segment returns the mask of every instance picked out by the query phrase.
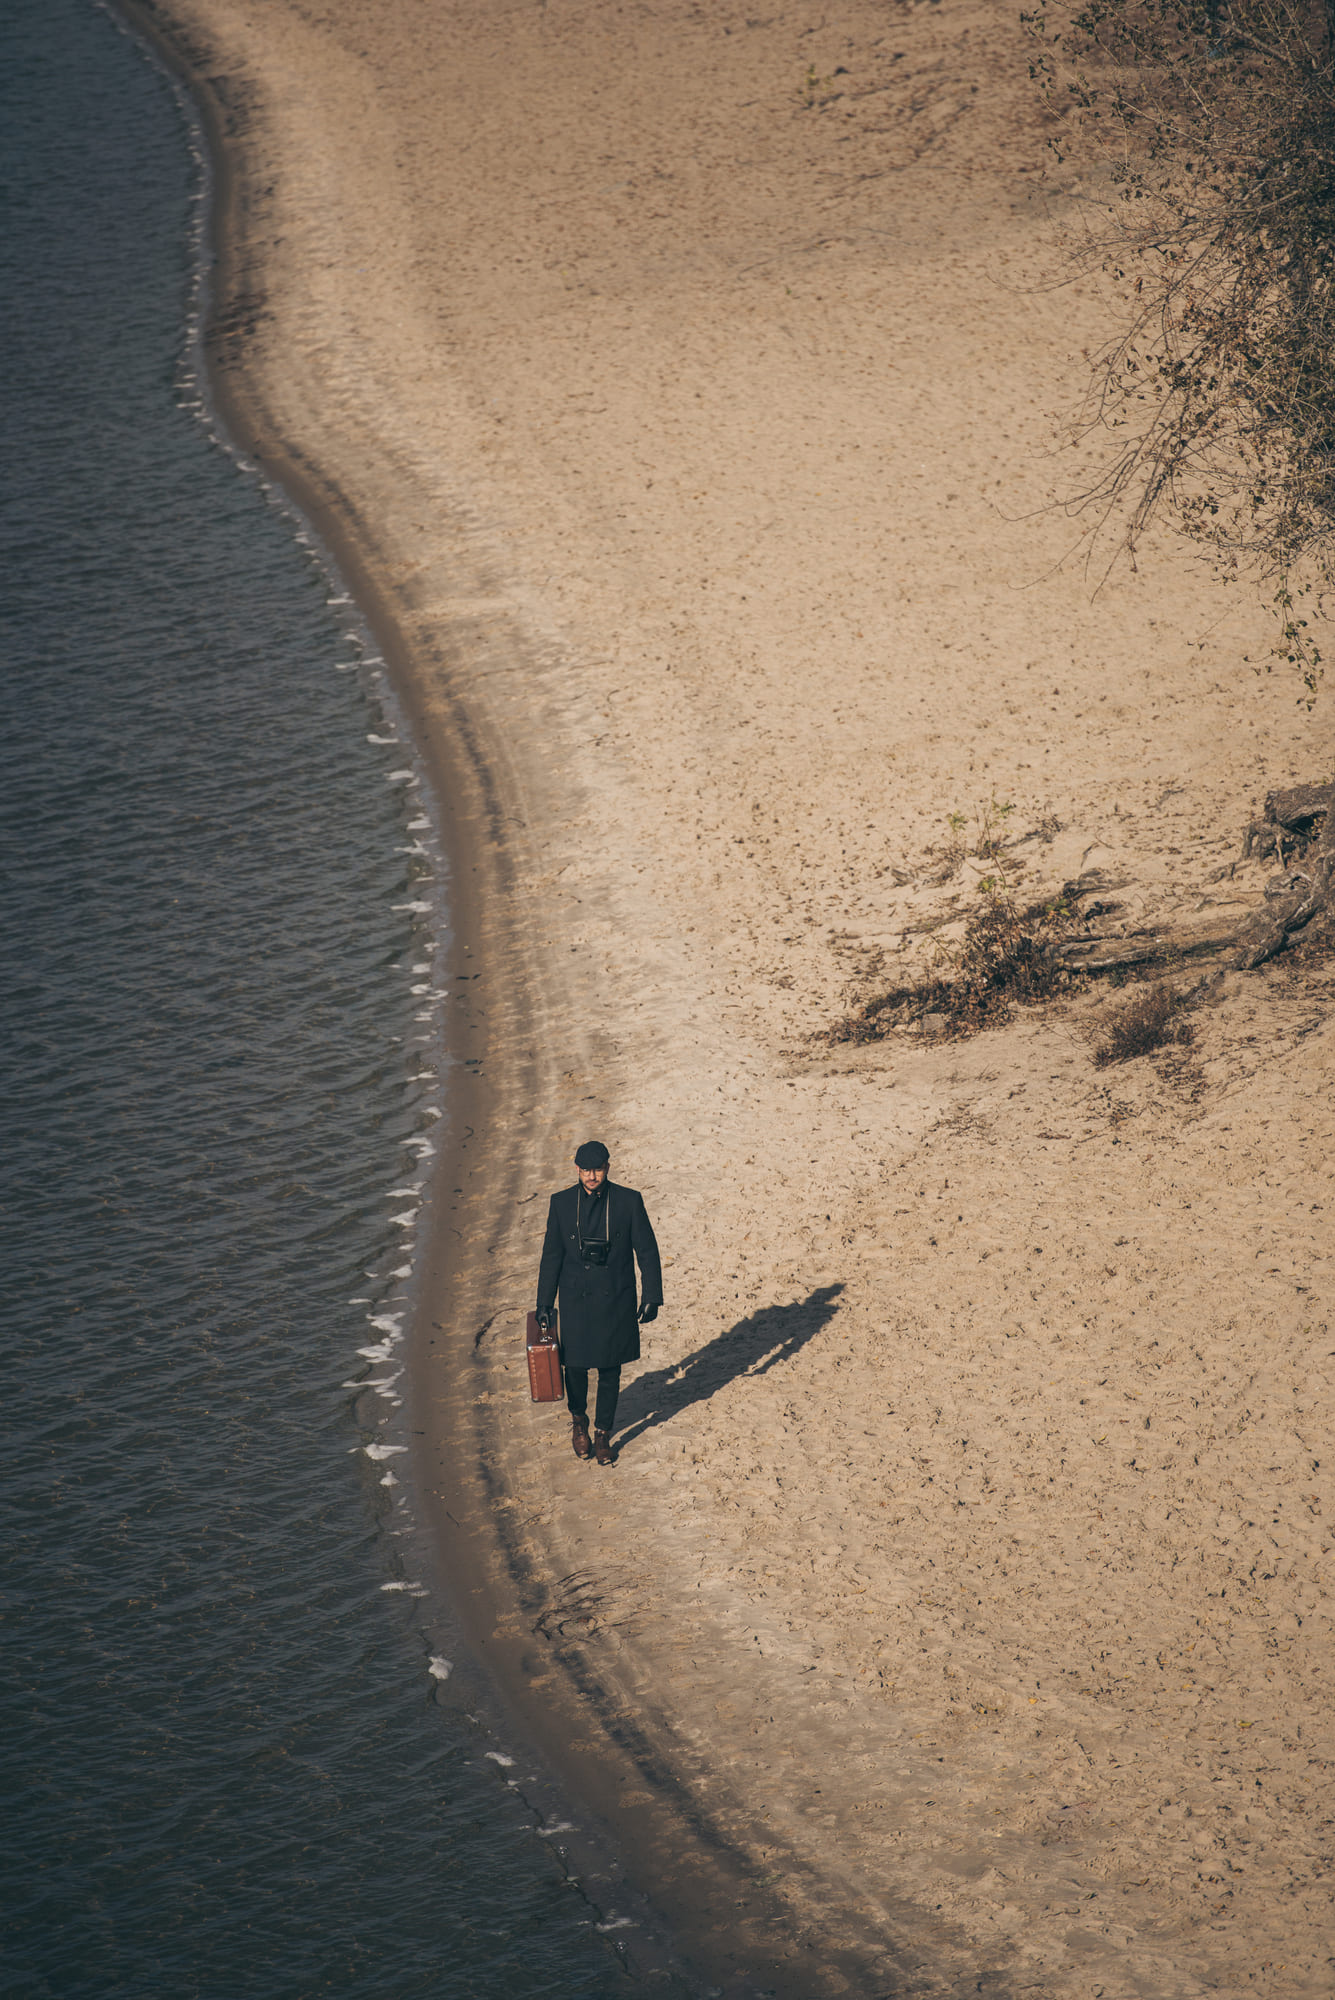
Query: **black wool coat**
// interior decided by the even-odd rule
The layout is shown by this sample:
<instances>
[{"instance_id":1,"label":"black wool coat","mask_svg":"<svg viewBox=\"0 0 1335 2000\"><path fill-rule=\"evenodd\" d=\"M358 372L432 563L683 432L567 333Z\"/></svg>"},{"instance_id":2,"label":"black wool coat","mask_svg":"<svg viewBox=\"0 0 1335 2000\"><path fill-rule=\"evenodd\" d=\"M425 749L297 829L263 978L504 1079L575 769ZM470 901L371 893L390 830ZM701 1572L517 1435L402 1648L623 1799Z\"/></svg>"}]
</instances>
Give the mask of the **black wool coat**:
<instances>
[{"instance_id":1,"label":"black wool coat","mask_svg":"<svg viewBox=\"0 0 1335 2000\"><path fill-rule=\"evenodd\" d=\"M559 1328L563 1366L588 1369L617 1367L640 1358L635 1269L638 1260L645 1303L663 1303L660 1255L640 1193L607 1181L604 1185L604 1200L597 1202L591 1227L595 1242L610 1242L605 1265L587 1265L582 1259L579 1240L579 1184L551 1196L538 1280L537 1313L549 1313L559 1294Z\"/></svg>"}]
</instances>

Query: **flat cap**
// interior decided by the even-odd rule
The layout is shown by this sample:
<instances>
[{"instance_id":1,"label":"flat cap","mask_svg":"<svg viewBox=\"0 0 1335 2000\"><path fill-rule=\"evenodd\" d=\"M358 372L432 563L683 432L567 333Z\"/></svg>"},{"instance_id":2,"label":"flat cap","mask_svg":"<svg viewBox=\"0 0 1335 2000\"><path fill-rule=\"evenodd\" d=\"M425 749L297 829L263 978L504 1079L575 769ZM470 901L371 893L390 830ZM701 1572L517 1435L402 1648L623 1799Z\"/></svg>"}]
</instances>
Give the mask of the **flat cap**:
<instances>
[{"instance_id":1,"label":"flat cap","mask_svg":"<svg viewBox=\"0 0 1335 2000\"><path fill-rule=\"evenodd\" d=\"M605 1145L598 1141L589 1140L579 1146L574 1156L574 1163L578 1169L590 1169L608 1166L610 1156Z\"/></svg>"}]
</instances>

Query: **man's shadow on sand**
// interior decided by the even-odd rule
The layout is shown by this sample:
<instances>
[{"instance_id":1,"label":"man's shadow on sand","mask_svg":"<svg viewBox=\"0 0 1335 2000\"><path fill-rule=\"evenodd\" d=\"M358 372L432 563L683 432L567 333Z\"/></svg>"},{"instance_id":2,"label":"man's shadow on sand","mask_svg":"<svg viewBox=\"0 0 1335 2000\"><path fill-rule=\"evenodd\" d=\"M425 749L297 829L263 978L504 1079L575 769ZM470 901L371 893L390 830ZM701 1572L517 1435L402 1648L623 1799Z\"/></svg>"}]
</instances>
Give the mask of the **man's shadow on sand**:
<instances>
[{"instance_id":1,"label":"man's shadow on sand","mask_svg":"<svg viewBox=\"0 0 1335 2000\"><path fill-rule=\"evenodd\" d=\"M766 1308L736 1323L681 1362L637 1376L622 1393L617 1443L618 1451L652 1428L671 1421L696 1404L709 1400L722 1386L743 1376L759 1377L797 1353L837 1312L842 1283L817 1287L805 1299Z\"/></svg>"}]
</instances>

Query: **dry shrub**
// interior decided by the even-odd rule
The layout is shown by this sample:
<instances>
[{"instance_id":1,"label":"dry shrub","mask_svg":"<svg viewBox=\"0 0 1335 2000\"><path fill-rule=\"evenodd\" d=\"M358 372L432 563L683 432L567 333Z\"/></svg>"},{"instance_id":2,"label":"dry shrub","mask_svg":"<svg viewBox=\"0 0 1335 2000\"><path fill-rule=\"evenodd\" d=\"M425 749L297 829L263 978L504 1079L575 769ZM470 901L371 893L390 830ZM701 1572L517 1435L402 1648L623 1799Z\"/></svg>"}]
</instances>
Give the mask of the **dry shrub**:
<instances>
[{"instance_id":1,"label":"dry shrub","mask_svg":"<svg viewBox=\"0 0 1335 2000\"><path fill-rule=\"evenodd\" d=\"M966 919L964 935L949 970L911 987L899 987L877 997L827 1031L829 1040L839 1043L863 1043L883 1038L893 1027L929 1021L944 1035L962 1035L1006 1020L1015 1002L1034 1002L1050 998L1069 983L1069 975L1056 964L1052 947L1071 921L1071 913L1064 903L1018 907L1005 890L985 883L980 900Z\"/></svg>"},{"instance_id":2,"label":"dry shrub","mask_svg":"<svg viewBox=\"0 0 1335 2000\"><path fill-rule=\"evenodd\" d=\"M1051 947L1070 921L1070 912L1063 903L1018 908L1005 893L984 891L983 901L969 914L944 1012L957 1029L970 1030L1007 1019L1014 1002L1033 1002L1049 998L1067 983L1067 976L1055 963Z\"/></svg>"},{"instance_id":3,"label":"dry shrub","mask_svg":"<svg viewBox=\"0 0 1335 2000\"><path fill-rule=\"evenodd\" d=\"M1335 4L1319 0L1040 0L1024 20L1035 40L1032 69L1056 114L1048 143L1058 158L1083 155L1082 231L1073 232L1073 275L1101 267L1121 290L1120 322L1092 360L1088 398L1073 430L1082 447L1105 432L1109 452L1065 504L1097 533L1111 526L1128 553L1161 509L1217 557L1226 580L1248 569L1270 584L1281 622L1277 651L1299 667L1312 700L1322 672L1318 611L1300 617L1298 599L1335 582L1335 237L1330 223L1335 172Z\"/></svg>"},{"instance_id":4,"label":"dry shrub","mask_svg":"<svg viewBox=\"0 0 1335 2000\"><path fill-rule=\"evenodd\" d=\"M1171 1044L1188 1044L1193 1038L1193 1030L1187 1023L1175 1021L1184 1001L1166 984L1162 982L1140 989L1121 1006L1108 1028L1105 1040L1096 1047L1093 1061L1100 1068L1135 1058Z\"/></svg>"}]
</instances>

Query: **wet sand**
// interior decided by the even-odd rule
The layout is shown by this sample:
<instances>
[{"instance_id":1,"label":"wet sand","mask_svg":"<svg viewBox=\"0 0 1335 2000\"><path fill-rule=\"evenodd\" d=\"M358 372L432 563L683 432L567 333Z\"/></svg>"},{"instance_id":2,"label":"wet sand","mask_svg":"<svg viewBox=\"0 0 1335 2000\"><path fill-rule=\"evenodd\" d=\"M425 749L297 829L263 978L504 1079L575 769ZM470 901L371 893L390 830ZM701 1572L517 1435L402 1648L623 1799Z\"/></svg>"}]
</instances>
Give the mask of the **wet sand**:
<instances>
[{"instance_id":1,"label":"wet sand","mask_svg":"<svg viewBox=\"0 0 1335 2000\"><path fill-rule=\"evenodd\" d=\"M1097 288L1035 289L1080 189L1053 183L1013 16L979 6L734 16L724 8L140 0L193 76L223 158L224 287L210 357L231 420L319 518L385 645L433 776L453 865L451 1133L434 1194L413 1363L419 1480L474 1635L516 1708L727 1991L1326 1995L1331 1988L1330 1577L1332 967L1312 953L1211 981L1177 1057L1097 1070L1091 1052L1115 999L1102 988L963 1043L829 1044L822 1031L950 942L977 884L991 801L1007 803L1005 869L1026 898L1100 868L1127 921L1247 909L1268 870L1228 867L1265 791L1330 771L1330 723L1264 662L1266 621L1165 539L1092 598L1061 516L1039 510L1062 473L1050 450L1105 319ZM625 1392L616 1471L577 1466L560 1415L528 1405L519 1345L547 1194L590 1133L612 1145L614 1176L644 1190L665 1254L668 1305Z\"/></svg>"}]
</instances>

